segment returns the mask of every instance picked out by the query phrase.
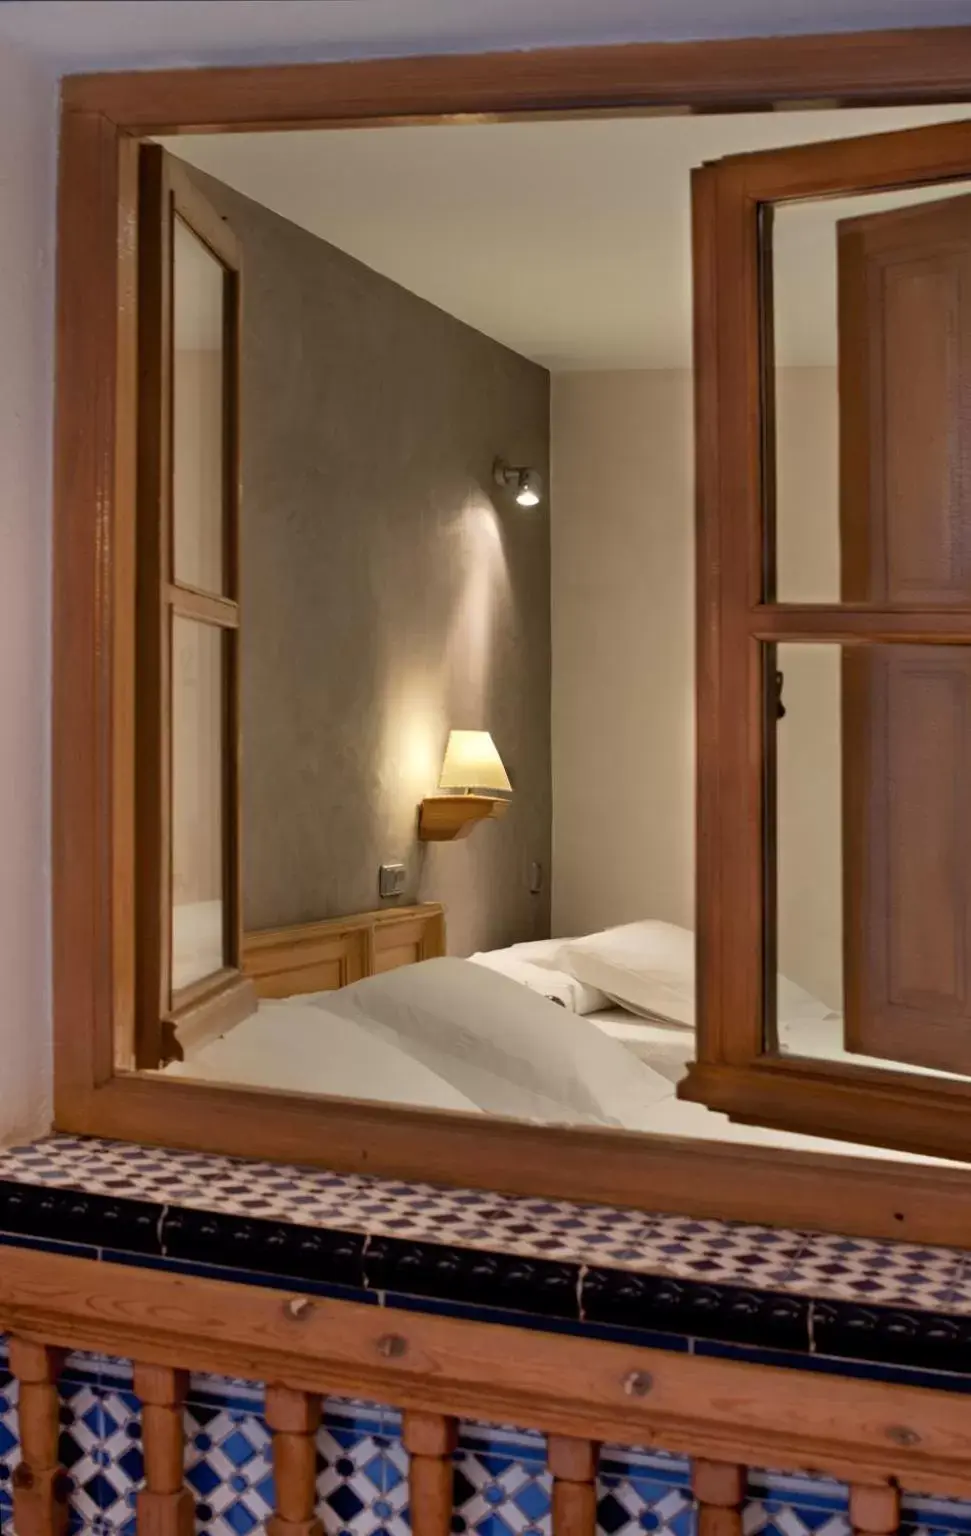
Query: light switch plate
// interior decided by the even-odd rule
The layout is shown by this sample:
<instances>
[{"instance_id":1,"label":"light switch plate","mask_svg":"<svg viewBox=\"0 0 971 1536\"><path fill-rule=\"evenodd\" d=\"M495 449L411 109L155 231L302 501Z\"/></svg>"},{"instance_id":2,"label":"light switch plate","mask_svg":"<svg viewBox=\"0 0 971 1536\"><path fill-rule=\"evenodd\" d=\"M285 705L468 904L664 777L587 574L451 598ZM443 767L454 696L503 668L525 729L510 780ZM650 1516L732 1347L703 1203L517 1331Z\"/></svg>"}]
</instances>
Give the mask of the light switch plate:
<instances>
[{"instance_id":1,"label":"light switch plate","mask_svg":"<svg viewBox=\"0 0 971 1536\"><path fill-rule=\"evenodd\" d=\"M379 869L379 893L382 898L390 898L399 896L404 893L406 882L406 868L404 864L395 862L381 865Z\"/></svg>"}]
</instances>

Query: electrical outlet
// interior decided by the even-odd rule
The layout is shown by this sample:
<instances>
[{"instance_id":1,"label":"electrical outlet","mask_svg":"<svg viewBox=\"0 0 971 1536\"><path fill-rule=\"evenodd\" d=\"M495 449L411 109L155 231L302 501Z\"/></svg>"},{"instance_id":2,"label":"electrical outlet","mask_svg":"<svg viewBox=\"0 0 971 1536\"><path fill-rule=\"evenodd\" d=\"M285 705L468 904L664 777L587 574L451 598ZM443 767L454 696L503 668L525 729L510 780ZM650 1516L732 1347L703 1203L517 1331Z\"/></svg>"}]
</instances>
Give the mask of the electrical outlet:
<instances>
[{"instance_id":1,"label":"electrical outlet","mask_svg":"<svg viewBox=\"0 0 971 1536\"><path fill-rule=\"evenodd\" d=\"M379 893L381 898L393 898L402 895L405 889L406 881L406 866L402 863L395 862L381 865L379 869Z\"/></svg>"}]
</instances>

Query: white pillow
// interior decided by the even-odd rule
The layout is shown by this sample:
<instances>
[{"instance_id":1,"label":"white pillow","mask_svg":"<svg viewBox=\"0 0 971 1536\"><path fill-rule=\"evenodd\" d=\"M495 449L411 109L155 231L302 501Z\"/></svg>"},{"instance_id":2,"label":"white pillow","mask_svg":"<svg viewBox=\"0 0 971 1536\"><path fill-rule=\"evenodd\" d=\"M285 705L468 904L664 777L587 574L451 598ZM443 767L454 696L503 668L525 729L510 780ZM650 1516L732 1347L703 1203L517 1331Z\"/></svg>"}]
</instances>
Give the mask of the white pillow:
<instances>
[{"instance_id":1,"label":"white pillow","mask_svg":"<svg viewBox=\"0 0 971 1536\"><path fill-rule=\"evenodd\" d=\"M494 970L460 959L442 958L403 967L319 996L327 1010L365 1024L380 1039L387 1039L433 1070L488 1113L549 1122L611 1124L636 1129L648 1128L651 1106L673 1094L673 1085L598 1030L595 1025L558 1007Z\"/></svg>"},{"instance_id":2,"label":"white pillow","mask_svg":"<svg viewBox=\"0 0 971 1536\"><path fill-rule=\"evenodd\" d=\"M609 1000L603 992L589 986L565 971L553 969L521 957L516 947L496 951L476 953L469 957L471 961L504 975L575 1014L585 1015L608 1008Z\"/></svg>"},{"instance_id":3,"label":"white pillow","mask_svg":"<svg viewBox=\"0 0 971 1536\"><path fill-rule=\"evenodd\" d=\"M621 926L563 944L560 961L579 980L604 992L612 1000L632 1013L694 1030L696 1015L695 984L695 934L690 930L654 919ZM780 1020L825 1019L831 1013L825 1004L781 975L778 979L778 1015Z\"/></svg>"}]
</instances>

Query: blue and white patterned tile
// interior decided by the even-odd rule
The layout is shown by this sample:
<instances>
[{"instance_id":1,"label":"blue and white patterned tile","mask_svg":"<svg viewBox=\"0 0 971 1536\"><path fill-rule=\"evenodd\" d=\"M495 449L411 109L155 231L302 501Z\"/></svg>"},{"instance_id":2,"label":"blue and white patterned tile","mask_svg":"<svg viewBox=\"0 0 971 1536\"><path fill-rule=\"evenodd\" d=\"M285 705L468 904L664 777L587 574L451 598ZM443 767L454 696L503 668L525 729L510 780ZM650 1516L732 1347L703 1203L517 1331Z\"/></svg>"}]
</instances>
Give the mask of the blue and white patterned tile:
<instances>
[{"instance_id":1,"label":"blue and white patterned tile","mask_svg":"<svg viewBox=\"0 0 971 1536\"><path fill-rule=\"evenodd\" d=\"M632 1268L679 1278L771 1288L782 1284L807 1240L803 1233L760 1226L672 1216L658 1216L640 1242L630 1246L616 1243L605 1249L597 1262L616 1268Z\"/></svg>"},{"instance_id":2,"label":"blue and white patterned tile","mask_svg":"<svg viewBox=\"0 0 971 1536\"><path fill-rule=\"evenodd\" d=\"M104 1387L100 1392L102 1413L101 1469L104 1480L102 1518L104 1528L114 1536L132 1536L135 1526L135 1500L144 1480L140 1411L138 1399L130 1392Z\"/></svg>"},{"instance_id":3,"label":"blue and white patterned tile","mask_svg":"<svg viewBox=\"0 0 971 1536\"><path fill-rule=\"evenodd\" d=\"M901 1515L900 1536L967 1536L971 1529L971 1502L947 1499L904 1492L901 1499Z\"/></svg>"},{"instance_id":4,"label":"blue and white patterned tile","mask_svg":"<svg viewBox=\"0 0 971 1536\"><path fill-rule=\"evenodd\" d=\"M823 1298L940 1310L946 1307L957 1285L964 1257L958 1250L818 1234L807 1237L787 1276L780 1282L781 1290Z\"/></svg>"},{"instance_id":5,"label":"blue and white patterned tile","mask_svg":"<svg viewBox=\"0 0 971 1536\"><path fill-rule=\"evenodd\" d=\"M328 1536L369 1536L378 1532L394 1532L396 1536L405 1536L408 1530L408 1508L407 1458L397 1438L398 1423L388 1411L373 1407L356 1409L348 1404L328 1401L318 1436L317 1514Z\"/></svg>"},{"instance_id":6,"label":"blue and white patterned tile","mask_svg":"<svg viewBox=\"0 0 971 1536\"><path fill-rule=\"evenodd\" d=\"M598 1529L605 1536L640 1536L644 1532L656 1532L660 1536L691 1536L695 1524L694 1503L689 1490L672 1482L663 1475L653 1475L633 1469L627 1476L601 1476L598 1481L597 1519Z\"/></svg>"},{"instance_id":7,"label":"blue and white patterned tile","mask_svg":"<svg viewBox=\"0 0 971 1536\"><path fill-rule=\"evenodd\" d=\"M503 1195L234 1159L227 1157L56 1135L26 1147L0 1152L0 1178L227 1214L413 1241L435 1242L512 1255L744 1286L941 1310L952 1296L957 1311L971 1311L971 1253L897 1243L854 1240L713 1220L695 1220L612 1207Z\"/></svg>"},{"instance_id":8,"label":"blue and white patterned tile","mask_svg":"<svg viewBox=\"0 0 971 1536\"><path fill-rule=\"evenodd\" d=\"M647 1270L659 1267L665 1273L736 1279L741 1283L771 1283L803 1235L716 1221L694 1222L629 1209L466 1190L240 1160L219 1156L101 1141L53 1137L41 1143L0 1154L0 1178L84 1188L85 1192L310 1226L331 1225L345 1231L417 1241L441 1242L446 1233L449 1244L534 1258Z\"/></svg>"},{"instance_id":9,"label":"blue and white patterned tile","mask_svg":"<svg viewBox=\"0 0 971 1536\"><path fill-rule=\"evenodd\" d=\"M19 1458L17 1419L18 1385L7 1368L6 1353L2 1338L0 1338L0 1528L5 1536L12 1517L12 1474Z\"/></svg>"},{"instance_id":10,"label":"blue and white patterned tile","mask_svg":"<svg viewBox=\"0 0 971 1536\"><path fill-rule=\"evenodd\" d=\"M742 1512L743 1536L851 1536L851 1528L844 1501L842 1508L833 1506L829 1501L814 1504L808 1500L766 1497L747 1501Z\"/></svg>"},{"instance_id":11,"label":"blue and white patterned tile","mask_svg":"<svg viewBox=\"0 0 971 1536\"><path fill-rule=\"evenodd\" d=\"M510 1455L508 1444L498 1439L490 1449L480 1440L475 1449L460 1447L455 1456L453 1532L474 1532L478 1536L548 1536L551 1528L551 1480L543 1460L522 1454Z\"/></svg>"},{"instance_id":12,"label":"blue and white patterned tile","mask_svg":"<svg viewBox=\"0 0 971 1536\"><path fill-rule=\"evenodd\" d=\"M114 1500L113 1491L104 1471L102 1406L97 1386L81 1381L70 1381L65 1374L61 1379L59 1388L60 1412L59 1460L68 1476L70 1492L69 1501L72 1512L85 1526L99 1520L103 1512Z\"/></svg>"},{"instance_id":13,"label":"blue and white patterned tile","mask_svg":"<svg viewBox=\"0 0 971 1536\"><path fill-rule=\"evenodd\" d=\"M233 1407L217 1407L190 1396L185 1409L186 1453L186 1482L195 1500L196 1530L209 1536L246 1536L264 1525L274 1509L269 1433L260 1415Z\"/></svg>"}]
</instances>

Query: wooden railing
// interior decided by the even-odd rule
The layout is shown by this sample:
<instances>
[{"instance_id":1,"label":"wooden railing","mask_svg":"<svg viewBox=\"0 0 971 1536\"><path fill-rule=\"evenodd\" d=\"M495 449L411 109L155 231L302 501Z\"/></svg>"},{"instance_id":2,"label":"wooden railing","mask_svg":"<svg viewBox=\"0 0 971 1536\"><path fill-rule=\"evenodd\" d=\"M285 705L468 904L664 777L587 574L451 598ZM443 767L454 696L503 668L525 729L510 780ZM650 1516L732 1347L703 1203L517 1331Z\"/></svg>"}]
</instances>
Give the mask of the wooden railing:
<instances>
[{"instance_id":1,"label":"wooden railing","mask_svg":"<svg viewBox=\"0 0 971 1536\"><path fill-rule=\"evenodd\" d=\"M121 1355L132 1359L134 1392L141 1402L145 1481L136 1506L142 1536L192 1536L194 1504L183 1480L183 1409L190 1369L265 1382L265 1418L272 1440L276 1508L268 1536L321 1536L315 1513L315 1441L324 1394L364 1397L402 1409L404 1445L410 1457L410 1519L416 1536L449 1536L453 1511L452 1462L459 1417L534 1427L547 1435L554 1536L595 1536L599 1447L602 1442L654 1446L690 1455L699 1536L740 1536L748 1465L810 1469L848 1481L851 1528L861 1536L892 1536L900 1523L900 1487L960 1497L971 1497L971 1414L964 1396L942 1391L724 1360L358 1304L0 1247L0 1329L9 1335L10 1367L19 1384L20 1463L12 1479L16 1536L64 1536L69 1482L58 1464L58 1377L68 1348Z\"/></svg>"}]
</instances>

